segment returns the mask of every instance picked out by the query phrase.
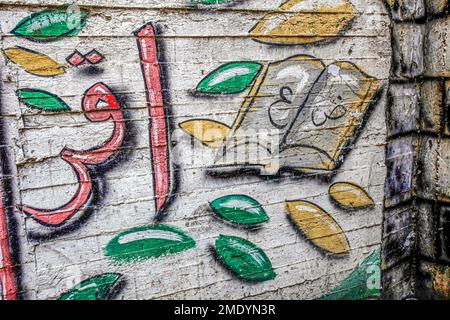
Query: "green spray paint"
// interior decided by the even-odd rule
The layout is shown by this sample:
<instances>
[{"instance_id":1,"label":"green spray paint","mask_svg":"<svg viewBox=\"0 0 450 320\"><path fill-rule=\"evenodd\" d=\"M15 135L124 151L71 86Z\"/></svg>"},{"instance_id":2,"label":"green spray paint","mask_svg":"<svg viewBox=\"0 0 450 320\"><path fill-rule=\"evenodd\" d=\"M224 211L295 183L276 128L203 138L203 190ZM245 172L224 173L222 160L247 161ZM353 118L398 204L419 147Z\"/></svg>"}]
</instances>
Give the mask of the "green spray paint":
<instances>
[{"instance_id":1,"label":"green spray paint","mask_svg":"<svg viewBox=\"0 0 450 320\"><path fill-rule=\"evenodd\" d=\"M209 205L215 213L222 218L233 223L245 225L255 225L270 221L265 211L259 202L245 195L229 195L215 200Z\"/></svg>"},{"instance_id":2,"label":"green spray paint","mask_svg":"<svg viewBox=\"0 0 450 320\"><path fill-rule=\"evenodd\" d=\"M215 249L218 256L224 264L229 269L240 278L249 281L261 282L274 279L277 276L273 270L271 262L263 250L247 240L238 237L221 235L215 242Z\"/></svg>"},{"instance_id":3,"label":"green spray paint","mask_svg":"<svg viewBox=\"0 0 450 320\"><path fill-rule=\"evenodd\" d=\"M221 66L205 77L197 86L197 91L201 93L212 94L233 94L242 92L248 88L252 84L262 67L261 64L253 62L233 62Z\"/></svg>"},{"instance_id":4,"label":"green spray paint","mask_svg":"<svg viewBox=\"0 0 450 320\"><path fill-rule=\"evenodd\" d=\"M59 300L104 300L108 299L113 288L118 281L122 277L120 274L116 274L108 273L84 281L79 284L72 289L65 293L60 296Z\"/></svg>"},{"instance_id":5,"label":"green spray paint","mask_svg":"<svg viewBox=\"0 0 450 320\"><path fill-rule=\"evenodd\" d=\"M20 37L24 37L32 41L41 42L50 42L59 40L64 37L76 36L86 25L87 13L83 11L59 10L45 10L34 14L21 20L11 32L13 34Z\"/></svg>"},{"instance_id":6,"label":"green spray paint","mask_svg":"<svg viewBox=\"0 0 450 320\"><path fill-rule=\"evenodd\" d=\"M118 262L129 262L140 261L158 257L170 254L178 253L195 247L195 241L179 229L166 225L155 225L136 228L123 232L111 240L105 249L105 256L109 257Z\"/></svg>"},{"instance_id":7,"label":"green spray paint","mask_svg":"<svg viewBox=\"0 0 450 320\"><path fill-rule=\"evenodd\" d=\"M20 101L29 107L32 108L38 109L55 112L67 110L71 110L69 106L61 99L55 95L51 93L42 90L36 89L17 89L17 95Z\"/></svg>"},{"instance_id":8,"label":"green spray paint","mask_svg":"<svg viewBox=\"0 0 450 320\"><path fill-rule=\"evenodd\" d=\"M380 250L376 250L358 266L358 268L351 273L349 277L344 280L340 285L318 300L352 300L375 299L381 297L380 283ZM368 287L373 286L373 289Z\"/></svg>"}]
</instances>

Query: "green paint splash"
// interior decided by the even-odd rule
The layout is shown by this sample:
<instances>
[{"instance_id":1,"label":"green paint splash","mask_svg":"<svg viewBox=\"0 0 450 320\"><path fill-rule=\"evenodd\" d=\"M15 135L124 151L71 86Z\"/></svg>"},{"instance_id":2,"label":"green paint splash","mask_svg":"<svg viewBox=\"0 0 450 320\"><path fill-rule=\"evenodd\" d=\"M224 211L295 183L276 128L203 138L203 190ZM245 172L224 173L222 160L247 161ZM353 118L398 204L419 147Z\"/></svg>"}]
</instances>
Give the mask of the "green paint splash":
<instances>
[{"instance_id":1,"label":"green paint splash","mask_svg":"<svg viewBox=\"0 0 450 320\"><path fill-rule=\"evenodd\" d=\"M222 218L233 223L245 225L255 225L270 221L265 211L259 202L245 195L229 195L215 200L209 205L215 213Z\"/></svg>"},{"instance_id":2,"label":"green paint splash","mask_svg":"<svg viewBox=\"0 0 450 320\"><path fill-rule=\"evenodd\" d=\"M260 282L275 279L276 274L273 270L271 262L263 250L259 248L252 243L242 238L231 236L220 235L215 244L215 249L218 256L224 264L226 266L235 274L240 278L249 281Z\"/></svg>"},{"instance_id":3,"label":"green paint splash","mask_svg":"<svg viewBox=\"0 0 450 320\"><path fill-rule=\"evenodd\" d=\"M62 294L59 298L59 300L107 300L113 288L118 281L122 277L120 274L116 274L108 273L84 281L79 284L72 289L67 292Z\"/></svg>"},{"instance_id":4,"label":"green paint splash","mask_svg":"<svg viewBox=\"0 0 450 320\"><path fill-rule=\"evenodd\" d=\"M55 112L63 111L67 110L71 110L69 106L61 99L57 96L51 93L42 90L36 89L18 89L17 92L18 99L27 106L31 108Z\"/></svg>"},{"instance_id":5,"label":"green paint splash","mask_svg":"<svg viewBox=\"0 0 450 320\"><path fill-rule=\"evenodd\" d=\"M205 77L198 85L196 90L201 93L210 94L233 94L242 92L248 88L252 84L262 67L261 64L253 62L233 62L221 66Z\"/></svg>"},{"instance_id":6,"label":"green paint splash","mask_svg":"<svg viewBox=\"0 0 450 320\"><path fill-rule=\"evenodd\" d=\"M375 251L359 265L357 269L352 272L341 284L330 292L319 299L320 300L354 300L373 299L377 299L381 297L381 293L379 281L380 273L380 251L379 249ZM375 288L369 289L370 284Z\"/></svg>"},{"instance_id":7,"label":"green paint splash","mask_svg":"<svg viewBox=\"0 0 450 320\"><path fill-rule=\"evenodd\" d=\"M162 256L181 252L195 247L195 241L179 229L166 225L154 225L136 228L126 231L113 238L105 248L105 256L109 257L118 262L130 262L141 261Z\"/></svg>"},{"instance_id":8,"label":"green paint splash","mask_svg":"<svg viewBox=\"0 0 450 320\"><path fill-rule=\"evenodd\" d=\"M59 40L64 37L76 36L86 25L87 13L81 10L78 12L69 10L70 6L65 10L58 9L56 10L44 10L34 14L21 20L11 32L13 34L17 36L26 38L29 40L37 42L50 42Z\"/></svg>"}]
</instances>

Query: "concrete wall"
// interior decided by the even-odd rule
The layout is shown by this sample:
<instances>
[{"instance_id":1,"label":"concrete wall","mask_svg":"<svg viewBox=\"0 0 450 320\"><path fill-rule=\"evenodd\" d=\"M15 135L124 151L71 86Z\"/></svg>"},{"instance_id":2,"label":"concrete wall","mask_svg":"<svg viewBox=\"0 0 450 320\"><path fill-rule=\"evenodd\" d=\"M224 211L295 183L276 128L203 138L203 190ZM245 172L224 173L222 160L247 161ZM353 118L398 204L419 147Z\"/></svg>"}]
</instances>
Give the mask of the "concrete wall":
<instances>
[{"instance_id":1,"label":"concrete wall","mask_svg":"<svg viewBox=\"0 0 450 320\"><path fill-rule=\"evenodd\" d=\"M380 0L340 0L290 1L278 10L285 0L268 1L254 0L199 5L188 0L154 1L78 1L82 20L59 24L62 14L57 12L66 1L0 1L1 48L1 102L3 185L3 209L0 214L2 296L6 299L106 298L125 299L239 299L244 298L301 299L376 298L380 296L380 256L386 171L385 144L387 135L385 114L392 53L389 13ZM399 142L398 152L409 155L410 144ZM223 158L224 145L233 161ZM438 54L427 59L440 59ZM85 25L83 11L88 14Z\"/></svg>"}]
</instances>

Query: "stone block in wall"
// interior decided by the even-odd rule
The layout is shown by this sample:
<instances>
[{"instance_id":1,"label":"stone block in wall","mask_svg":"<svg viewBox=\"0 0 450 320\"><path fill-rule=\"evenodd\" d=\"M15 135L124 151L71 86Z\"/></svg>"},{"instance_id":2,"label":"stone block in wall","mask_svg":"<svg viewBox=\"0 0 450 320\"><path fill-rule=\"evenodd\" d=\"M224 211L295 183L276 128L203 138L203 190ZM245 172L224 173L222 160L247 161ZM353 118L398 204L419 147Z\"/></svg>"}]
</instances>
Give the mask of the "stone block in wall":
<instances>
[{"instance_id":1,"label":"stone block in wall","mask_svg":"<svg viewBox=\"0 0 450 320\"><path fill-rule=\"evenodd\" d=\"M426 14L426 7L425 0L394 0L393 12L393 16L394 20L398 21L413 20L417 19L424 18Z\"/></svg>"},{"instance_id":2,"label":"stone block in wall","mask_svg":"<svg viewBox=\"0 0 450 320\"><path fill-rule=\"evenodd\" d=\"M382 270L382 293L383 299L388 300L403 300L414 297L414 275L412 271L412 261L404 261L404 262L392 268Z\"/></svg>"},{"instance_id":3,"label":"stone block in wall","mask_svg":"<svg viewBox=\"0 0 450 320\"><path fill-rule=\"evenodd\" d=\"M420 299L427 300L450 299L450 267L448 266L427 262L421 261L418 266L418 272L416 282L416 297Z\"/></svg>"},{"instance_id":4,"label":"stone block in wall","mask_svg":"<svg viewBox=\"0 0 450 320\"><path fill-rule=\"evenodd\" d=\"M450 138L422 137L420 143L417 166L417 174L415 182L415 188L418 196L423 199L448 203L450 203Z\"/></svg>"},{"instance_id":5,"label":"stone block in wall","mask_svg":"<svg viewBox=\"0 0 450 320\"><path fill-rule=\"evenodd\" d=\"M450 51L448 47L450 27L450 17L444 17L428 22L427 26L425 46L424 47L424 58L425 70L424 75L432 77L450 77Z\"/></svg>"},{"instance_id":6,"label":"stone block in wall","mask_svg":"<svg viewBox=\"0 0 450 320\"><path fill-rule=\"evenodd\" d=\"M441 14L445 12L448 12L449 8L449 0L426 0L426 8L428 16L431 16Z\"/></svg>"},{"instance_id":7,"label":"stone block in wall","mask_svg":"<svg viewBox=\"0 0 450 320\"><path fill-rule=\"evenodd\" d=\"M422 132L438 134L441 132L441 127L443 108L443 88L441 80L425 80L420 83L397 83L391 84L389 91L388 122L388 135L390 136L420 131Z\"/></svg>"},{"instance_id":8,"label":"stone block in wall","mask_svg":"<svg viewBox=\"0 0 450 320\"><path fill-rule=\"evenodd\" d=\"M419 130L420 106L419 102L420 100L420 93L419 86L415 84L405 83L403 84L392 84L389 89L389 101L387 121L388 121L388 134L389 136L411 132Z\"/></svg>"},{"instance_id":9,"label":"stone block in wall","mask_svg":"<svg viewBox=\"0 0 450 320\"><path fill-rule=\"evenodd\" d=\"M444 134L449 135L450 135L450 80L446 80L444 85L445 107L444 105L445 125Z\"/></svg>"},{"instance_id":10,"label":"stone block in wall","mask_svg":"<svg viewBox=\"0 0 450 320\"><path fill-rule=\"evenodd\" d=\"M438 134L441 132L442 123L443 105L443 98L444 94L441 81L437 80L424 80L420 87L420 131Z\"/></svg>"},{"instance_id":11,"label":"stone block in wall","mask_svg":"<svg viewBox=\"0 0 450 320\"><path fill-rule=\"evenodd\" d=\"M442 205L439 209L438 225L437 232L437 240L438 260L443 262L450 263L450 206Z\"/></svg>"},{"instance_id":12,"label":"stone block in wall","mask_svg":"<svg viewBox=\"0 0 450 320\"><path fill-rule=\"evenodd\" d=\"M429 200L450 203L450 138L422 137L419 149L417 167L417 174L415 182L417 195L421 198Z\"/></svg>"},{"instance_id":13,"label":"stone block in wall","mask_svg":"<svg viewBox=\"0 0 450 320\"><path fill-rule=\"evenodd\" d=\"M382 268L386 269L390 268L404 260L411 257L414 251L415 245L415 233L414 226L415 206L409 206L405 208L398 208L391 210L386 210L384 219L382 249Z\"/></svg>"},{"instance_id":14,"label":"stone block in wall","mask_svg":"<svg viewBox=\"0 0 450 320\"><path fill-rule=\"evenodd\" d=\"M424 45L425 27L426 26L412 23L396 23L393 28L393 51L394 77L400 79L409 79L417 77L423 74L424 68Z\"/></svg>"},{"instance_id":15,"label":"stone block in wall","mask_svg":"<svg viewBox=\"0 0 450 320\"><path fill-rule=\"evenodd\" d=\"M437 159L440 146L440 139L432 137L427 137L425 136L420 139L417 164L417 172L415 182L415 188L416 194L419 198L433 201L436 200L436 189L438 166L438 161Z\"/></svg>"},{"instance_id":16,"label":"stone block in wall","mask_svg":"<svg viewBox=\"0 0 450 320\"><path fill-rule=\"evenodd\" d=\"M422 203L417 205L417 213L416 217L417 224L418 246L418 255L429 260L444 263L450 263L450 206L437 203Z\"/></svg>"},{"instance_id":17,"label":"stone block in wall","mask_svg":"<svg viewBox=\"0 0 450 320\"><path fill-rule=\"evenodd\" d=\"M436 189L436 198L437 200L450 203L450 138L444 138L440 140L440 142L437 156L437 160Z\"/></svg>"},{"instance_id":18,"label":"stone block in wall","mask_svg":"<svg viewBox=\"0 0 450 320\"><path fill-rule=\"evenodd\" d=\"M437 225L436 220L435 205L430 202L422 202L418 201L416 205L417 210L416 213L416 219L417 225L416 229L417 235L417 251L419 256L424 257L428 259L435 259L437 256Z\"/></svg>"},{"instance_id":19,"label":"stone block in wall","mask_svg":"<svg viewBox=\"0 0 450 320\"><path fill-rule=\"evenodd\" d=\"M387 177L385 187L385 207L389 208L397 205L412 199L414 190L414 180L415 164L417 159L416 155L418 143L417 138L413 136L395 138L387 144L386 157Z\"/></svg>"}]
</instances>

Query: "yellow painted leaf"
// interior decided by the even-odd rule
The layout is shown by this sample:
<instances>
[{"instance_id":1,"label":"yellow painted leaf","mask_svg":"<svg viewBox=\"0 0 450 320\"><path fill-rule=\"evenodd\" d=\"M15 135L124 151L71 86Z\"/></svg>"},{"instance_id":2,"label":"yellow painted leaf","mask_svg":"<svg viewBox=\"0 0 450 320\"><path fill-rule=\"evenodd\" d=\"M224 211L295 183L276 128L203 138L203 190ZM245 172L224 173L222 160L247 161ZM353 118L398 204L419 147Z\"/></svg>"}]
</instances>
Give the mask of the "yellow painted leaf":
<instances>
[{"instance_id":1,"label":"yellow painted leaf","mask_svg":"<svg viewBox=\"0 0 450 320\"><path fill-rule=\"evenodd\" d=\"M230 130L230 127L222 123L216 121L210 120L198 119L200 120L191 120L184 122L180 124L180 128L184 130L188 134L195 138L207 146L215 148L222 146L224 141Z\"/></svg>"},{"instance_id":2,"label":"yellow painted leaf","mask_svg":"<svg viewBox=\"0 0 450 320\"><path fill-rule=\"evenodd\" d=\"M350 22L354 19L356 12L354 7L349 0L290 0L281 5L279 9L266 15L250 32L254 39L264 43L288 45L313 43L329 39L335 37L349 26Z\"/></svg>"},{"instance_id":3,"label":"yellow painted leaf","mask_svg":"<svg viewBox=\"0 0 450 320\"><path fill-rule=\"evenodd\" d=\"M328 253L337 254L344 254L348 253L350 249L348 241L343 230L332 217L321 208L311 202L303 201L287 201L287 209L292 220L304 235L315 245Z\"/></svg>"},{"instance_id":4,"label":"yellow painted leaf","mask_svg":"<svg viewBox=\"0 0 450 320\"><path fill-rule=\"evenodd\" d=\"M60 75L65 73L65 67L55 61L49 57L43 54L27 49L19 47L11 47L3 50L4 55L11 61L17 64L22 67L26 71L31 74L39 76L53 76Z\"/></svg>"},{"instance_id":5,"label":"yellow painted leaf","mask_svg":"<svg viewBox=\"0 0 450 320\"><path fill-rule=\"evenodd\" d=\"M332 199L337 202L341 206L354 209L361 208L369 207L375 204L373 200L370 196L361 186L351 183L338 182L332 185L329 190L329 193Z\"/></svg>"}]
</instances>

